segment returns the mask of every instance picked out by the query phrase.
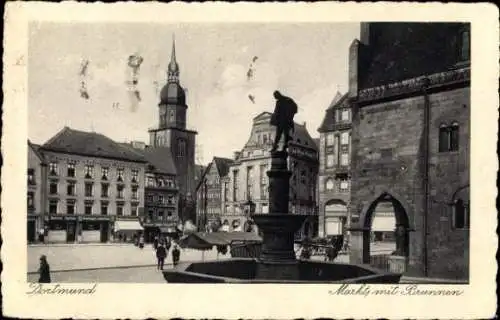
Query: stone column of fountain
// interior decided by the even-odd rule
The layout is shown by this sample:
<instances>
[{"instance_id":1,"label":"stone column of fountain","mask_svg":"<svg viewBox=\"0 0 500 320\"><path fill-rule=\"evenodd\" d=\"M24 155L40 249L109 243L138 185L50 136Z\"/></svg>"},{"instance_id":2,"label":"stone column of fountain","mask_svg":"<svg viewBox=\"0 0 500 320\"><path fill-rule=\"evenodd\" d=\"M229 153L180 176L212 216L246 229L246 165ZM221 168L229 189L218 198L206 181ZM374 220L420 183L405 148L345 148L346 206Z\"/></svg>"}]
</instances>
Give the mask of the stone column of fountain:
<instances>
[{"instance_id":1,"label":"stone column of fountain","mask_svg":"<svg viewBox=\"0 0 500 320\"><path fill-rule=\"evenodd\" d=\"M292 174L288 169L287 164L288 155L286 151L271 152L271 168L267 173L269 180L269 214L254 214L252 217L254 221L263 234L263 241L260 259L258 262L256 279L289 280L299 280L299 268L294 249L294 235L302 225L306 218L306 215L297 215L289 213L289 180Z\"/></svg>"}]
</instances>

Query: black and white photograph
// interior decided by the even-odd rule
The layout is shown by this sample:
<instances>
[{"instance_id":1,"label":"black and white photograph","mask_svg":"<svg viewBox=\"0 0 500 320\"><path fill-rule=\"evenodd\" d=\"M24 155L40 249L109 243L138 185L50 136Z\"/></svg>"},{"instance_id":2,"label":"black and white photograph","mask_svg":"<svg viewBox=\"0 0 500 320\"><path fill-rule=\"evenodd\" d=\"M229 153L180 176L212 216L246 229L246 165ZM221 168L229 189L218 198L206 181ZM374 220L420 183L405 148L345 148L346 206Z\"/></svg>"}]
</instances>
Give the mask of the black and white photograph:
<instances>
[{"instance_id":1,"label":"black and white photograph","mask_svg":"<svg viewBox=\"0 0 500 320\"><path fill-rule=\"evenodd\" d=\"M389 18L340 21L210 21L128 20L62 21L35 18L26 23L26 54L15 58L26 70L24 93L26 131L16 141L26 144L19 150L27 207L16 212L24 244L18 243L17 250L26 252L24 279L28 296L50 289L59 297L76 284L87 284L88 294L97 294L101 285L170 288L173 284L194 285L219 284L216 289L235 284L257 291L256 283L274 288L305 285L325 286L323 298L380 295L431 297L450 300L464 294L473 281L472 257L492 243L485 238L474 242L472 236L482 232L481 216L495 222L494 191L488 193L472 175L482 164L472 154L480 140L473 140L472 132L482 125L474 120L474 109L487 108L497 118L495 105L474 105L471 91L475 67L471 19L440 21L422 20L395 21ZM484 204L473 207L474 200Z\"/></svg>"}]
</instances>

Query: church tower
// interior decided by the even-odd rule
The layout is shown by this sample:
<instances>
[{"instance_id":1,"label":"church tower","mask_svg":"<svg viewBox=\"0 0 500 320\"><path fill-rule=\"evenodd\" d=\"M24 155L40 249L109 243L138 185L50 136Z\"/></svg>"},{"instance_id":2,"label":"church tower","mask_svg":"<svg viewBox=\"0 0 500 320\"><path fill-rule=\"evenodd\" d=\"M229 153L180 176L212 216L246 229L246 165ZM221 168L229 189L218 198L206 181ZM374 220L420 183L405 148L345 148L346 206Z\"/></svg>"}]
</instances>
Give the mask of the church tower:
<instances>
[{"instance_id":1,"label":"church tower","mask_svg":"<svg viewBox=\"0 0 500 320\"><path fill-rule=\"evenodd\" d=\"M195 138L198 132L186 129L186 116L188 107L186 103L186 99L185 92L180 83L180 69L176 59L175 40L173 38L171 56L167 71L167 81L160 93L158 128L149 130L150 138L150 147L157 148L165 147L170 148L175 164L177 173L177 179L181 196L189 198L193 196L195 191Z\"/></svg>"}]
</instances>

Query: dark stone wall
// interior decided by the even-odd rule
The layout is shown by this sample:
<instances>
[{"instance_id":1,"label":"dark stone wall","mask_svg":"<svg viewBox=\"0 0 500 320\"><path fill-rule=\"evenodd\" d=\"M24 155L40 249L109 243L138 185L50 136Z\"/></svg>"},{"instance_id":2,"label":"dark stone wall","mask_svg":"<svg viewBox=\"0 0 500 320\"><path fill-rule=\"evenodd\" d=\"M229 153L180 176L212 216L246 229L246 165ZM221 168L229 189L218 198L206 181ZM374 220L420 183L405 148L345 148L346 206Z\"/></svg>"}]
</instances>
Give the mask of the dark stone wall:
<instances>
[{"instance_id":1,"label":"dark stone wall","mask_svg":"<svg viewBox=\"0 0 500 320\"><path fill-rule=\"evenodd\" d=\"M384 193L388 193L401 203L408 216L411 230L409 241L409 274L423 275L424 249L423 215L425 211L424 202L424 121L423 114L425 98L421 95L395 101L354 108L352 138L353 149L352 162L351 212L353 216L352 227L362 228L369 225L367 213L371 203ZM470 93L469 88L462 88L430 94L430 169L429 173L430 209L428 216L428 275L435 277L450 277L465 278L468 274L468 242L469 238L467 230L453 230L451 223L451 207L441 202L450 201L453 193L458 188L469 181L469 99ZM454 121L460 122L460 148L458 152L438 154L438 135L441 122L450 123ZM356 263L363 262L363 231L352 231L351 262Z\"/></svg>"},{"instance_id":2,"label":"dark stone wall","mask_svg":"<svg viewBox=\"0 0 500 320\"><path fill-rule=\"evenodd\" d=\"M358 89L368 88L432 73L442 72L460 61L461 31L470 29L470 25L461 23L390 23L385 22L364 24L361 34L362 45L358 70Z\"/></svg>"}]
</instances>

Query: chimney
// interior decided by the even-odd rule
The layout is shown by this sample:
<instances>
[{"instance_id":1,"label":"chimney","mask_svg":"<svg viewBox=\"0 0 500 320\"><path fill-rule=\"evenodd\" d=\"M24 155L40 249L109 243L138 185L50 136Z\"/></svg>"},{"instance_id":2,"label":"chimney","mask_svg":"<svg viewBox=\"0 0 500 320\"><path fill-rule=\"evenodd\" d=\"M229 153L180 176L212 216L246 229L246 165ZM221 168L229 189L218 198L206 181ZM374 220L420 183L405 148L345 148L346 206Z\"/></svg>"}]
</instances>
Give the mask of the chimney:
<instances>
[{"instance_id":1,"label":"chimney","mask_svg":"<svg viewBox=\"0 0 500 320\"><path fill-rule=\"evenodd\" d=\"M306 121L304 121L303 124L304 128L306 128Z\"/></svg>"},{"instance_id":2,"label":"chimney","mask_svg":"<svg viewBox=\"0 0 500 320\"><path fill-rule=\"evenodd\" d=\"M236 160L240 157L241 153L240 151L234 151L234 160Z\"/></svg>"}]
</instances>

